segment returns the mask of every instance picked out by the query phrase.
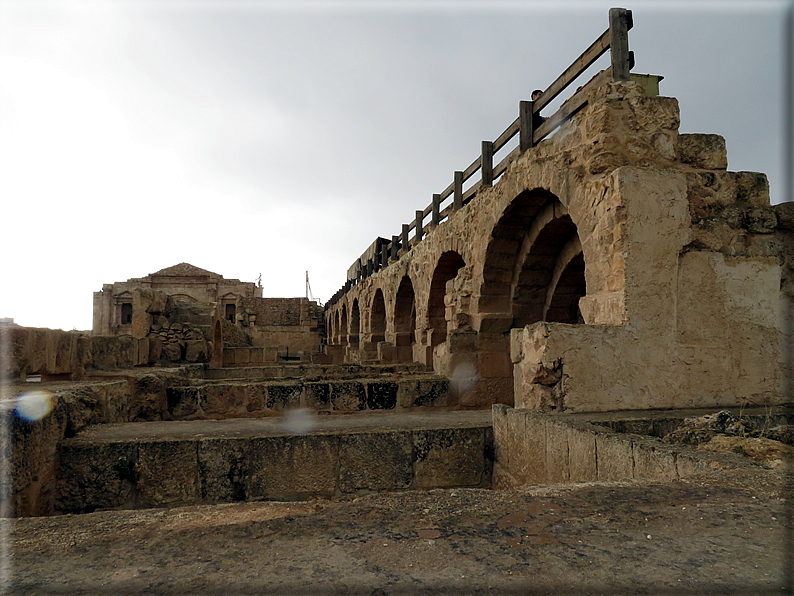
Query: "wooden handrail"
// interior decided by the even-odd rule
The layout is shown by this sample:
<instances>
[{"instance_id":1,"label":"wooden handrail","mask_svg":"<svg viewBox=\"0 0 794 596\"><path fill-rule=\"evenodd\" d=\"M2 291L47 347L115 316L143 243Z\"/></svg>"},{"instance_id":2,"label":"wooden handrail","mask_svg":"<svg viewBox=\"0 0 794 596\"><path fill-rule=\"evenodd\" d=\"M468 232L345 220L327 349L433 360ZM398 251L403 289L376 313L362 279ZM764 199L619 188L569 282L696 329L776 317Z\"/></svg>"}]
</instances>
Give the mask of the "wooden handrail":
<instances>
[{"instance_id":1,"label":"wooden handrail","mask_svg":"<svg viewBox=\"0 0 794 596\"><path fill-rule=\"evenodd\" d=\"M424 209L415 211L415 219L409 224L403 224L401 236L393 236L392 241L376 245L374 266L364 265L364 253L358 260L359 278L367 277L371 270L386 267L389 263L388 254L396 258L398 249L406 250L422 240L427 231L423 222L423 218L431 217L430 225L439 225L458 209L470 202L482 188L491 186L495 180L505 172L510 162L527 149L537 144L567 120L587 105L587 94L578 90L551 116L544 121L537 129L533 129L532 116L538 113L565 90L580 75L609 49L611 54L611 66L591 79L584 87L600 85L607 80L622 81L630 80L629 70L632 66L632 54L628 48L628 32L633 26L632 11L621 8L611 8L609 12L609 28L603 33L533 102L520 102L520 115L492 142L483 141L481 153L465 170L456 172L452 183L439 194L433 196L433 202ZM493 156L517 135L521 136L520 143L497 164L493 164ZM481 179L464 192L461 186L477 172L481 171ZM347 290L347 283L326 304L326 308L332 306ZM442 209L441 205L451 196L454 200ZM416 230L412 240L408 238L409 232Z\"/></svg>"}]
</instances>

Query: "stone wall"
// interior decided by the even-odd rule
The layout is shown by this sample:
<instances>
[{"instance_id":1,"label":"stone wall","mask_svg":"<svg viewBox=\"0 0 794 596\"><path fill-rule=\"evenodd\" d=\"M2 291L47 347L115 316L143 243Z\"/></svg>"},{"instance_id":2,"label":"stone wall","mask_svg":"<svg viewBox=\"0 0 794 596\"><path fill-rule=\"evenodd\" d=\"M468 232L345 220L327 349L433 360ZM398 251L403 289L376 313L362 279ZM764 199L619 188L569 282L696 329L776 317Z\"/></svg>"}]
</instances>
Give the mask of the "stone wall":
<instances>
[{"instance_id":1,"label":"stone wall","mask_svg":"<svg viewBox=\"0 0 794 596\"><path fill-rule=\"evenodd\" d=\"M503 489L532 484L629 480L642 479L665 481L732 467L753 467L757 465L738 455L699 451L665 443L653 437L615 432L606 427L564 416L548 415L534 410L513 408L498 405L493 407L493 424L495 455L493 479L494 487Z\"/></svg>"},{"instance_id":2,"label":"stone wall","mask_svg":"<svg viewBox=\"0 0 794 596\"><path fill-rule=\"evenodd\" d=\"M343 352L346 361L421 362L442 375L470 384L469 405L504 403L534 408L588 411L738 404L744 402L781 403L782 301L792 301L779 291L789 275L780 265L791 261L790 210L771 207L764 174L728 171L724 139L716 135L679 135L678 103L673 98L649 97L634 83L608 83L588 89L588 105L539 145L515 156L495 186L480 189L470 202L397 255L386 268L357 283L326 312L331 357ZM402 332L399 312L413 312L414 333ZM400 289L411 285L410 306L400 305Z\"/></svg>"}]
</instances>

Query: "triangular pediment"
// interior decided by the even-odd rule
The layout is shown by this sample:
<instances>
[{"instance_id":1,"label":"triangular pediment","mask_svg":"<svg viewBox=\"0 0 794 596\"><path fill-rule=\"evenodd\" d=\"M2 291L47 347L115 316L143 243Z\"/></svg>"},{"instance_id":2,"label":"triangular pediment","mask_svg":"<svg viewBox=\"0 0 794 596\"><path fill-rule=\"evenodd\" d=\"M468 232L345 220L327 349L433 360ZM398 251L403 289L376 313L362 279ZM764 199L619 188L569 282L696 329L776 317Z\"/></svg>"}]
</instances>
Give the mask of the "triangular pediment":
<instances>
[{"instance_id":1,"label":"triangular pediment","mask_svg":"<svg viewBox=\"0 0 794 596\"><path fill-rule=\"evenodd\" d=\"M199 268L188 263L182 263L162 269L150 275L149 277L161 276L176 277L203 277L222 278L223 276L207 270Z\"/></svg>"}]
</instances>

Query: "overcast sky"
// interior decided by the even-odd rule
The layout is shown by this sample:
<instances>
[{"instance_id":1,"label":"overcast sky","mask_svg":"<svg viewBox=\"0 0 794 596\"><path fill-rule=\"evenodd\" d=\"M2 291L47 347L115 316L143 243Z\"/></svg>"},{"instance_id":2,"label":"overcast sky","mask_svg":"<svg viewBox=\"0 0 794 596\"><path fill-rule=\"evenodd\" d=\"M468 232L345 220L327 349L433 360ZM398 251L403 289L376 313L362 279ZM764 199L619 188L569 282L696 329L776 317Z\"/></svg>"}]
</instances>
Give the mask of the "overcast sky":
<instances>
[{"instance_id":1,"label":"overcast sky","mask_svg":"<svg viewBox=\"0 0 794 596\"><path fill-rule=\"evenodd\" d=\"M314 296L324 301L344 282L347 268L378 235L391 237L478 155L481 140L494 140L517 115L518 101L547 86L608 26L608 8L618 2L248 2L156 1L51 2L0 0L0 195L2 199L2 287L0 314L26 326L91 329L93 293L107 283L140 277L183 261L246 282L262 277L265 296L302 296L307 269ZM635 72L664 75L660 93L679 99L682 132L718 133L727 140L729 169L760 171L769 175L773 203L782 201L784 2L633 2L621 4L634 12L629 44L636 56ZM594 68L607 66L607 55Z\"/></svg>"}]
</instances>

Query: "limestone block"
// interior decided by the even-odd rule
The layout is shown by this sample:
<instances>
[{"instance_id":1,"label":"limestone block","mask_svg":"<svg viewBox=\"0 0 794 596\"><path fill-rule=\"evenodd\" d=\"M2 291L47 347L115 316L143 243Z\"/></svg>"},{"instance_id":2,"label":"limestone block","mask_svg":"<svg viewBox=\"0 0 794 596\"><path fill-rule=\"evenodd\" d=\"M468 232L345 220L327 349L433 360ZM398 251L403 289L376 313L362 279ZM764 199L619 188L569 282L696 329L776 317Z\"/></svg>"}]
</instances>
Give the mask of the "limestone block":
<instances>
[{"instance_id":1,"label":"limestone block","mask_svg":"<svg viewBox=\"0 0 794 596\"><path fill-rule=\"evenodd\" d=\"M198 459L199 497L202 501L209 502L242 501L247 499L247 486L249 447L249 441L245 439L203 439L198 442Z\"/></svg>"},{"instance_id":2,"label":"limestone block","mask_svg":"<svg viewBox=\"0 0 794 596\"><path fill-rule=\"evenodd\" d=\"M266 406L267 387L265 383L250 383L246 385L246 392L247 396L246 401L246 409L248 412L252 412L264 410Z\"/></svg>"},{"instance_id":3,"label":"limestone block","mask_svg":"<svg viewBox=\"0 0 794 596\"><path fill-rule=\"evenodd\" d=\"M329 383L330 389L330 398L333 410L338 411L356 411L366 409L366 393L364 385L361 382L353 381L347 382L333 382Z\"/></svg>"},{"instance_id":4,"label":"limestone block","mask_svg":"<svg viewBox=\"0 0 794 596\"><path fill-rule=\"evenodd\" d=\"M744 202L763 207L768 206L770 202L769 195L769 183L766 175L758 172L741 171L730 174L733 176L736 190L736 199L740 202Z\"/></svg>"},{"instance_id":5,"label":"limestone block","mask_svg":"<svg viewBox=\"0 0 794 596\"><path fill-rule=\"evenodd\" d=\"M302 386L298 384L269 384L267 390L267 396L266 407L271 410L279 410L277 411L299 408L301 404L300 403L302 391Z\"/></svg>"},{"instance_id":6,"label":"limestone block","mask_svg":"<svg viewBox=\"0 0 794 596\"><path fill-rule=\"evenodd\" d=\"M360 490L395 490L409 488L413 474L411 434L404 432L381 432L377 433L355 434L341 436L339 446L340 474L339 483L342 493L350 493Z\"/></svg>"},{"instance_id":7,"label":"limestone block","mask_svg":"<svg viewBox=\"0 0 794 596\"><path fill-rule=\"evenodd\" d=\"M727 152L724 138L720 135L696 133L697 134L680 134L677 142L678 159L682 162L697 168L717 170L727 170Z\"/></svg>"},{"instance_id":8,"label":"limestone block","mask_svg":"<svg viewBox=\"0 0 794 596\"><path fill-rule=\"evenodd\" d=\"M160 420L168 405L166 390L167 383L162 377L153 374L149 375L136 376L132 383L132 389L129 402L130 421L147 421Z\"/></svg>"},{"instance_id":9,"label":"limestone block","mask_svg":"<svg viewBox=\"0 0 794 596\"><path fill-rule=\"evenodd\" d=\"M54 507L56 512L65 513L82 513L100 509L118 508L131 503L137 473L137 450L135 444L128 442L89 444L65 441L61 448L60 460Z\"/></svg>"},{"instance_id":10,"label":"limestone block","mask_svg":"<svg viewBox=\"0 0 794 596\"><path fill-rule=\"evenodd\" d=\"M127 422L130 420L130 397L131 393L128 381L117 381L115 382L103 383L100 390L102 397L102 420L112 423Z\"/></svg>"},{"instance_id":11,"label":"limestone block","mask_svg":"<svg viewBox=\"0 0 794 596\"><path fill-rule=\"evenodd\" d=\"M546 417L546 458L547 482L554 483L568 482L570 479L570 470L568 436L568 426L556 420L552 417Z\"/></svg>"},{"instance_id":12,"label":"limestone block","mask_svg":"<svg viewBox=\"0 0 794 596\"><path fill-rule=\"evenodd\" d=\"M136 353L135 366L145 366L149 364L150 342L149 337L143 337L136 340Z\"/></svg>"},{"instance_id":13,"label":"limestone block","mask_svg":"<svg viewBox=\"0 0 794 596\"><path fill-rule=\"evenodd\" d=\"M189 340L186 342L185 353L185 359L189 362L206 362L209 360L208 351L208 344L203 338L198 340Z\"/></svg>"},{"instance_id":14,"label":"limestone block","mask_svg":"<svg viewBox=\"0 0 794 596\"><path fill-rule=\"evenodd\" d=\"M161 359L170 362L179 362L182 358L182 349L178 342L172 341L167 341L162 344L161 353Z\"/></svg>"},{"instance_id":15,"label":"limestone block","mask_svg":"<svg viewBox=\"0 0 794 596\"><path fill-rule=\"evenodd\" d=\"M263 350L263 363L269 363L278 361L278 348L274 347L264 347Z\"/></svg>"},{"instance_id":16,"label":"limestone block","mask_svg":"<svg viewBox=\"0 0 794 596\"><path fill-rule=\"evenodd\" d=\"M633 454L632 441L616 434L603 432L596 434L597 466L598 481L624 480L633 478Z\"/></svg>"},{"instance_id":17,"label":"limestone block","mask_svg":"<svg viewBox=\"0 0 794 596\"><path fill-rule=\"evenodd\" d=\"M794 230L794 202L787 202L779 204L773 206L774 209L778 218L778 224L781 229L790 230Z\"/></svg>"},{"instance_id":18,"label":"limestone block","mask_svg":"<svg viewBox=\"0 0 794 596\"><path fill-rule=\"evenodd\" d=\"M710 460L706 455L690 451L686 453L679 451L676 455L676 471L679 477L700 474L710 472L714 470L710 465Z\"/></svg>"},{"instance_id":19,"label":"limestone block","mask_svg":"<svg viewBox=\"0 0 794 596\"><path fill-rule=\"evenodd\" d=\"M545 416L531 410L509 409L507 419L508 425L507 434L508 440L515 444L509 449L514 455L509 471L521 484L536 484L545 483L548 476L546 450L547 452L545 425L546 427Z\"/></svg>"},{"instance_id":20,"label":"limestone block","mask_svg":"<svg viewBox=\"0 0 794 596\"><path fill-rule=\"evenodd\" d=\"M305 407L318 410L328 410L330 407L330 388L328 382L309 382L304 385L304 403Z\"/></svg>"},{"instance_id":21,"label":"limestone block","mask_svg":"<svg viewBox=\"0 0 794 596\"><path fill-rule=\"evenodd\" d=\"M241 384L207 384L202 387L199 398L199 404L203 412L208 415L223 415L244 410L246 399L246 387Z\"/></svg>"},{"instance_id":22,"label":"limestone block","mask_svg":"<svg viewBox=\"0 0 794 596\"><path fill-rule=\"evenodd\" d=\"M634 466L634 478L641 478L655 480L675 480L678 476L676 462L676 451L670 446L654 440L637 437L632 437Z\"/></svg>"},{"instance_id":23,"label":"limestone block","mask_svg":"<svg viewBox=\"0 0 794 596\"><path fill-rule=\"evenodd\" d=\"M776 212L771 206L757 206L748 210L745 216L745 225L748 231L755 234L769 234L773 233L778 224Z\"/></svg>"},{"instance_id":24,"label":"limestone block","mask_svg":"<svg viewBox=\"0 0 794 596\"><path fill-rule=\"evenodd\" d=\"M418 407L447 406L456 404L449 390L449 382L446 378L440 377L436 379L400 379L397 395L397 400L401 408Z\"/></svg>"},{"instance_id":25,"label":"limestone block","mask_svg":"<svg viewBox=\"0 0 794 596\"><path fill-rule=\"evenodd\" d=\"M202 413L199 405L200 399L199 395L201 390L199 387L169 387L166 389L167 405L167 410L171 417L175 419L193 419L202 417Z\"/></svg>"},{"instance_id":26,"label":"limestone block","mask_svg":"<svg viewBox=\"0 0 794 596\"><path fill-rule=\"evenodd\" d=\"M397 401L398 386L397 382L391 381L370 381L366 383L367 401L367 408L374 410L395 409Z\"/></svg>"},{"instance_id":27,"label":"limestone block","mask_svg":"<svg viewBox=\"0 0 794 596\"><path fill-rule=\"evenodd\" d=\"M250 441L250 463L249 482L246 492L249 498L255 499L286 500L304 499L313 496L321 496L330 497L334 495L339 465L338 437L322 435L304 435L302 436L257 438Z\"/></svg>"},{"instance_id":28,"label":"limestone block","mask_svg":"<svg viewBox=\"0 0 794 596\"><path fill-rule=\"evenodd\" d=\"M571 482L581 482L594 481L598 479L596 443L596 437L595 433L588 429L569 425L567 432L569 436L567 440L569 452L569 477Z\"/></svg>"},{"instance_id":29,"label":"limestone block","mask_svg":"<svg viewBox=\"0 0 794 596\"><path fill-rule=\"evenodd\" d=\"M137 505L142 506L159 506L168 504L191 503L195 501L198 494L197 443L191 439L186 441L173 441L143 442L138 444L137 487Z\"/></svg>"},{"instance_id":30,"label":"limestone block","mask_svg":"<svg viewBox=\"0 0 794 596\"><path fill-rule=\"evenodd\" d=\"M507 351L497 352L485 352L481 351L479 354L479 369L480 375L484 378L512 378L512 370L513 368L510 356Z\"/></svg>"},{"instance_id":31,"label":"limestone block","mask_svg":"<svg viewBox=\"0 0 794 596\"><path fill-rule=\"evenodd\" d=\"M458 486L480 486L485 473L485 440L483 428L462 428L460 429L441 429L412 431L415 457L413 488L440 488Z\"/></svg>"}]
</instances>

